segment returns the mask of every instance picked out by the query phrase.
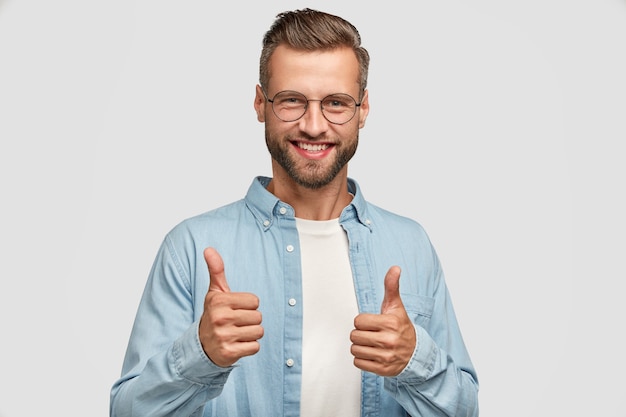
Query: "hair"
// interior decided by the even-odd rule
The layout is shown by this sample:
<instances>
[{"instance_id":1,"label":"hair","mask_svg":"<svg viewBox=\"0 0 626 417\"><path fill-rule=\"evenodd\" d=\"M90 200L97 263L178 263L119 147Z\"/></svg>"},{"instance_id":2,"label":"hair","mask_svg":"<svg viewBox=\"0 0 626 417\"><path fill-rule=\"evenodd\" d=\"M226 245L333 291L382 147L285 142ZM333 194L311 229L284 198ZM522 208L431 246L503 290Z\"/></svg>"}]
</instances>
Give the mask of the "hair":
<instances>
[{"instance_id":1,"label":"hair","mask_svg":"<svg viewBox=\"0 0 626 417\"><path fill-rule=\"evenodd\" d=\"M347 47L353 50L358 61L360 77L359 81L361 97L366 88L369 64L369 55L366 49L361 46L361 38L358 31L354 25L340 17L315 10L307 8L301 10L289 11L278 14L274 22L263 38L263 47L260 59L260 71L259 80L262 87L266 88L270 78L269 69L269 59L278 45L285 45L291 48L308 51L325 50L330 50L341 47Z\"/></svg>"}]
</instances>

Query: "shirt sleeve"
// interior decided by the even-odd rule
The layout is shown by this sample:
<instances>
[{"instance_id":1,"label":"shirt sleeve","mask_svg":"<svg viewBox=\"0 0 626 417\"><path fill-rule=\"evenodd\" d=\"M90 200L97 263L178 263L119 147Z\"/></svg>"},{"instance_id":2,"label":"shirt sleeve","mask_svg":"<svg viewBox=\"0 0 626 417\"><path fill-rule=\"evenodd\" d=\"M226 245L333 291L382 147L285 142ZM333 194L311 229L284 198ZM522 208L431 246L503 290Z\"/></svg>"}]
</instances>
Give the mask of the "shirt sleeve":
<instances>
[{"instance_id":1,"label":"shirt sleeve","mask_svg":"<svg viewBox=\"0 0 626 417\"><path fill-rule=\"evenodd\" d=\"M429 416L470 417L478 417L478 383L477 376L462 338L446 285L437 259L435 259L437 289L434 295L434 310L427 329L415 323L417 343L412 357L406 367L397 377L385 378L384 386L386 391L411 415Z\"/></svg>"},{"instance_id":2,"label":"shirt sleeve","mask_svg":"<svg viewBox=\"0 0 626 417\"><path fill-rule=\"evenodd\" d=\"M478 417L478 404L477 397L478 385L471 372L458 368L450 356L436 346L433 340L424 329L416 326L419 343L408 365L397 377L385 378L385 388L403 407L411 415L433 416Z\"/></svg>"},{"instance_id":3,"label":"shirt sleeve","mask_svg":"<svg viewBox=\"0 0 626 417\"><path fill-rule=\"evenodd\" d=\"M110 412L111 417L168 416L177 415L200 416L207 402L220 394L233 367L223 368L216 365L207 357L202 348L198 333L199 320L194 320L193 296L189 279L178 258L171 240L167 237L160 249L147 282L137 313L127 349L121 377L113 386L111 391Z\"/></svg>"}]
</instances>

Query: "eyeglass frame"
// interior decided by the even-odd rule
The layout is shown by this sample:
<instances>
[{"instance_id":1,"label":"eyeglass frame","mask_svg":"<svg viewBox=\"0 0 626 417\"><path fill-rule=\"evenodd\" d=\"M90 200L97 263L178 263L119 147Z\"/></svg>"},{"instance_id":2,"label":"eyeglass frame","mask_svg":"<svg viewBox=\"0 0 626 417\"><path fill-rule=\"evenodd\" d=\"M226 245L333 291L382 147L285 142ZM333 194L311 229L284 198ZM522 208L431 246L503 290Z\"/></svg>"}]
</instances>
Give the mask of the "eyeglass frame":
<instances>
[{"instance_id":1,"label":"eyeglass frame","mask_svg":"<svg viewBox=\"0 0 626 417\"><path fill-rule=\"evenodd\" d=\"M323 116L329 123L337 125L343 125L351 121L357 113L357 109L361 106L362 102L357 102L350 94L344 93L333 93L328 95L321 99L310 99L300 92L293 90L282 90L278 92L274 95L272 99L269 98L264 88L260 88L265 98L272 106L272 111L277 118L282 121L288 123L296 121L301 119L305 115L307 111L309 106L309 102L314 101L318 101L320 104L320 110ZM303 113L297 118L293 120L283 120L276 112L274 108L274 100L279 94L289 92L296 93L302 96L306 101ZM328 119L324 111L322 104L325 99L337 95L343 95L349 97L353 100L355 106L353 115L346 121L341 123L334 122Z\"/></svg>"}]
</instances>

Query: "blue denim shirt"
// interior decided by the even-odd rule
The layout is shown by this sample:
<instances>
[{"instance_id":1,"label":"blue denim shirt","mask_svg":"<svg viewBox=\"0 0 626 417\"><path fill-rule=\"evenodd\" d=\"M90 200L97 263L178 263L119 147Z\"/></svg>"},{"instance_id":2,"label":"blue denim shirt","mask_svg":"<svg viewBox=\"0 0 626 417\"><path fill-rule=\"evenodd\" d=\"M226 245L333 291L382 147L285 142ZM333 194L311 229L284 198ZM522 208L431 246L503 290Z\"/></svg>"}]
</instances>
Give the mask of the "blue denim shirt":
<instances>
[{"instance_id":1,"label":"blue denim shirt","mask_svg":"<svg viewBox=\"0 0 626 417\"><path fill-rule=\"evenodd\" d=\"M269 416L298 416L300 412L302 330L302 303L288 303L288 299L302 299L301 268L298 234L293 209L266 190L269 178L257 177L243 200L183 221L167 234L154 262L137 313L123 365L122 376L111 389L111 416ZM340 222L349 239L349 253L358 304L360 312L379 313L384 293L384 278L389 266L398 265L402 268L400 292L405 307L415 326L418 341L412 359L397 377L382 377L362 371L361 415L374 417L415 416L478 416L477 378L458 326L439 261L424 230L414 221L388 212L365 201L356 182L350 178L349 185L354 200L341 213ZM198 328L210 279L202 250L215 246L224 260L226 277L232 291L252 292L259 297L264 330L259 353L241 359L231 368L218 367L206 356L199 341Z\"/></svg>"}]
</instances>

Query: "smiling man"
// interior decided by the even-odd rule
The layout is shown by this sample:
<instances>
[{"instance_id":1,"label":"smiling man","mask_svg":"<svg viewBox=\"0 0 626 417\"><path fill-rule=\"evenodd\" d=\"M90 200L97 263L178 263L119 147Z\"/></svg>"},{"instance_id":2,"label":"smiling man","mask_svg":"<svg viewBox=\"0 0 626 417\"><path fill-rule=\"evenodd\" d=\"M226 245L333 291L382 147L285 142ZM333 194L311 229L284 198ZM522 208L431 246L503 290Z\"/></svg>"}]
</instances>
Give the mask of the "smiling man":
<instances>
[{"instance_id":1,"label":"smiling man","mask_svg":"<svg viewBox=\"0 0 626 417\"><path fill-rule=\"evenodd\" d=\"M255 177L244 199L184 221L167 234L158 253L138 309L120 379L112 386L111 416L428 416L478 416L477 377L459 330L440 264L427 236L419 224L368 203L355 180L348 177L348 163L357 150L359 133L369 114L369 96L366 88L369 57L354 26L340 17L307 9L281 13L265 36L260 62L260 85L256 86L254 105L258 120L265 124L265 137L272 164L272 177Z\"/></svg>"},{"instance_id":2,"label":"smiling man","mask_svg":"<svg viewBox=\"0 0 626 417\"><path fill-rule=\"evenodd\" d=\"M353 50L347 47L338 47L329 50L313 51L304 51L280 44L274 51L268 65L268 73L273 75L268 79L262 81L263 87L257 86L255 105L259 121L266 124L266 142L271 155L274 183L285 183L285 191L301 189L317 193L319 189L333 184L334 191L347 197L347 164L357 150L359 128L363 128L369 109L367 93L361 89L358 62ZM342 204L333 217L338 217L339 213L347 204ZM267 94L271 94L272 99L267 98ZM344 198L341 203L348 203Z\"/></svg>"}]
</instances>

